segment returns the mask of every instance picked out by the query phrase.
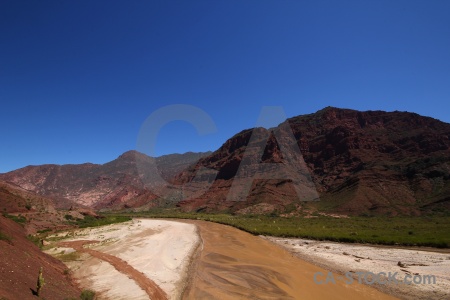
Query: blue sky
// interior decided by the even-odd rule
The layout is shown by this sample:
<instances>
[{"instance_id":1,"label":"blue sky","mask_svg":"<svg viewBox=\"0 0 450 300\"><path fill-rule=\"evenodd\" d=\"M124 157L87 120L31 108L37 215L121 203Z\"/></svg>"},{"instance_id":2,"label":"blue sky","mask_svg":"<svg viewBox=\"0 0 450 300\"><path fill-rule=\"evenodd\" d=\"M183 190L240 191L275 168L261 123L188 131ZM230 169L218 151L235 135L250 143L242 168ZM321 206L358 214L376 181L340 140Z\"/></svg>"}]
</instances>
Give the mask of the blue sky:
<instances>
[{"instance_id":1,"label":"blue sky","mask_svg":"<svg viewBox=\"0 0 450 300\"><path fill-rule=\"evenodd\" d=\"M282 106L289 117L314 112L326 106L332 106L362 110L392 110L411 111L450 123L450 1L342 1L257 0L121 1L5 1L0 1L0 131L1 135L0 172L5 172L31 164L55 163L60 164L89 162L104 163L135 147L140 127L150 114L166 105L187 104L200 108L210 115L217 128L216 133L200 136L187 122L177 121L165 126L158 136L156 151L158 155L176 152L215 150L228 138L241 130L255 125L262 106L273 105Z\"/></svg>"}]
</instances>

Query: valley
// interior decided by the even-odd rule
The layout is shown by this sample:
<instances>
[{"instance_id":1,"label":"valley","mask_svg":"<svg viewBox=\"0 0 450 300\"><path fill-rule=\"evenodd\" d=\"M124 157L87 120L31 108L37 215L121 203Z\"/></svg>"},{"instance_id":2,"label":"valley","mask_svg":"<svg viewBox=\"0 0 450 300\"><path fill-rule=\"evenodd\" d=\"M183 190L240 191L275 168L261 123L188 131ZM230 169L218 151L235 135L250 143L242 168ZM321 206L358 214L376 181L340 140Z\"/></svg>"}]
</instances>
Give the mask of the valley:
<instances>
[{"instance_id":1,"label":"valley","mask_svg":"<svg viewBox=\"0 0 450 300\"><path fill-rule=\"evenodd\" d=\"M273 129L255 128L243 130L227 140L213 152L174 154L154 157L132 150L105 164L53 165L29 166L0 175L0 208L1 212L0 248L4 254L0 279L0 299L34 299L36 274L41 265L48 284L42 292L45 299L77 299L81 293L95 293L98 299L320 299L428 299L446 299L449 282L447 255L450 242L448 231L450 224L449 202L450 182L450 125L431 118L405 112L361 111L328 107L313 114L292 117ZM412 289L339 282L323 286L314 281L314 274L333 271L342 274L350 270L381 271L380 266L390 271L399 268L404 274L436 274L440 284ZM293 164L291 153L282 152L294 145L282 134L291 131L302 154ZM248 193L236 199L227 197L236 189L249 188ZM264 178L263 164L274 172L271 178ZM57 284L67 286L64 292L58 291Z\"/></svg>"}]
</instances>

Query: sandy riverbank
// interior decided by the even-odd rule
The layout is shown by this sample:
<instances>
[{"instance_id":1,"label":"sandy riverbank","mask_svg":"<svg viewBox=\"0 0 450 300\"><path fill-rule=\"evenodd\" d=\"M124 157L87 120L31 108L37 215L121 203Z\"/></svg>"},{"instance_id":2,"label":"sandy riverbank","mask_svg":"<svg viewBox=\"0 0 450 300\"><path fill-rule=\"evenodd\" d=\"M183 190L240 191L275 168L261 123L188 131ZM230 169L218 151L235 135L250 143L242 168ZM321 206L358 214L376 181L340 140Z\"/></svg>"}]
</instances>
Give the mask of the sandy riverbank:
<instances>
[{"instance_id":1,"label":"sandy riverbank","mask_svg":"<svg viewBox=\"0 0 450 300\"><path fill-rule=\"evenodd\" d=\"M65 247L51 248L48 253L58 256L63 250L66 254L74 251L75 246L70 249L70 242L79 241L97 241L83 246L108 256L102 259L81 251L82 253L74 260L65 262L72 271L75 278L83 288L92 289L100 295L100 299L149 299L149 295L141 288L136 280L141 273L156 284L168 295L168 299L178 299L183 291L186 280L187 272L191 257L199 242L196 226L189 224L161 220L135 219L129 222L100 227L77 230L69 237L58 242ZM136 276L130 276L130 273L123 273L124 269L130 269ZM112 262L107 261L108 257L120 259ZM60 233L59 236L64 236L68 233Z\"/></svg>"},{"instance_id":2,"label":"sandy riverbank","mask_svg":"<svg viewBox=\"0 0 450 300\"><path fill-rule=\"evenodd\" d=\"M406 275L419 275L423 277L432 275L436 276L436 284L413 284L409 285L388 283L384 285L374 284L377 289L397 296L402 299L450 299L450 251L441 251L430 249L405 249L383 246L373 246L354 244L348 244L300 239L269 237L262 237L285 248L302 259L331 270L335 274L344 274L349 271L358 272L371 272L376 274L382 272L394 274L396 272L398 281L403 281ZM406 281L412 281L409 277Z\"/></svg>"}]
</instances>

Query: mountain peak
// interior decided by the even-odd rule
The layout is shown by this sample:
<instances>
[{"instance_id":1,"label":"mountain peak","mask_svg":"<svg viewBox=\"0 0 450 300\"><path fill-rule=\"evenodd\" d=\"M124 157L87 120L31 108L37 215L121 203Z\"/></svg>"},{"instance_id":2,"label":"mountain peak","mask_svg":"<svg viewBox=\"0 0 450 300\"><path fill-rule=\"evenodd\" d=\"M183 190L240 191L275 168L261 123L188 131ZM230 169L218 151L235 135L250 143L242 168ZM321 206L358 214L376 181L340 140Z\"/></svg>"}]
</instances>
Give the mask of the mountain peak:
<instances>
[{"instance_id":1,"label":"mountain peak","mask_svg":"<svg viewBox=\"0 0 450 300\"><path fill-rule=\"evenodd\" d=\"M120 155L117 159L120 160L134 161L139 158L150 158L147 155L135 150L129 150Z\"/></svg>"}]
</instances>

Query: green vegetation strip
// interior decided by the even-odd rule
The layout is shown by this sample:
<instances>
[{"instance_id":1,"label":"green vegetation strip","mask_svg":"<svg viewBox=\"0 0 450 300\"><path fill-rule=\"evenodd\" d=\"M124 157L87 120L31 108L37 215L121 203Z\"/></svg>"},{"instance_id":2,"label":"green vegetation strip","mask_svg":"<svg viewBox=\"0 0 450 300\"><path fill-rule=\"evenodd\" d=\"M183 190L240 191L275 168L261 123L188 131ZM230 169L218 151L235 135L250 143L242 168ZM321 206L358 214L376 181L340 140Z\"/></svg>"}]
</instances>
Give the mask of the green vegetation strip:
<instances>
[{"instance_id":1,"label":"green vegetation strip","mask_svg":"<svg viewBox=\"0 0 450 300\"><path fill-rule=\"evenodd\" d=\"M131 220L131 217L127 216L115 216L109 215L107 216L102 216L98 218L91 216L85 216L84 219L68 220L69 224L74 225L75 225L80 228L94 227L101 226L118 223L125 222Z\"/></svg>"},{"instance_id":2,"label":"green vegetation strip","mask_svg":"<svg viewBox=\"0 0 450 300\"><path fill-rule=\"evenodd\" d=\"M10 219L22 225L26 223L26 218L24 216L20 215L17 216L8 214L6 213L1 214L5 217Z\"/></svg>"},{"instance_id":3,"label":"green vegetation strip","mask_svg":"<svg viewBox=\"0 0 450 300\"><path fill-rule=\"evenodd\" d=\"M360 217L338 218L320 216L312 218L298 217L289 217L254 216L250 215L242 216L223 214L187 213L174 210L158 210L149 212L112 214L108 216L125 217L170 218L195 219L215 222L232 226L255 235L264 235L295 238L302 238L352 243L365 243L389 245L416 246L425 246L441 248L450 248L450 237L448 229L450 228L450 216L398 217Z\"/></svg>"},{"instance_id":4,"label":"green vegetation strip","mask_svg":"<svg viewBox=\"0 0 450 300\"><path fill-rule=\"evenodd\" d=\"M84 219L66 218L68 224L72 225L76 228L82 228L95 227L124 222L132 220L132 218L128 216L122 216L108 215L104 216L102 215L97 218L92 216L85 216ZM55 241L70 237L69 232L65 236L48 238L50 234L58 232L50 229L39 230L36 235L28 235L27 238L40 248L43 249L42 240ZM68 231L65 229L61 231ZM70 261L70 255L68 259Z\"/></svg>"}]
</instances>

